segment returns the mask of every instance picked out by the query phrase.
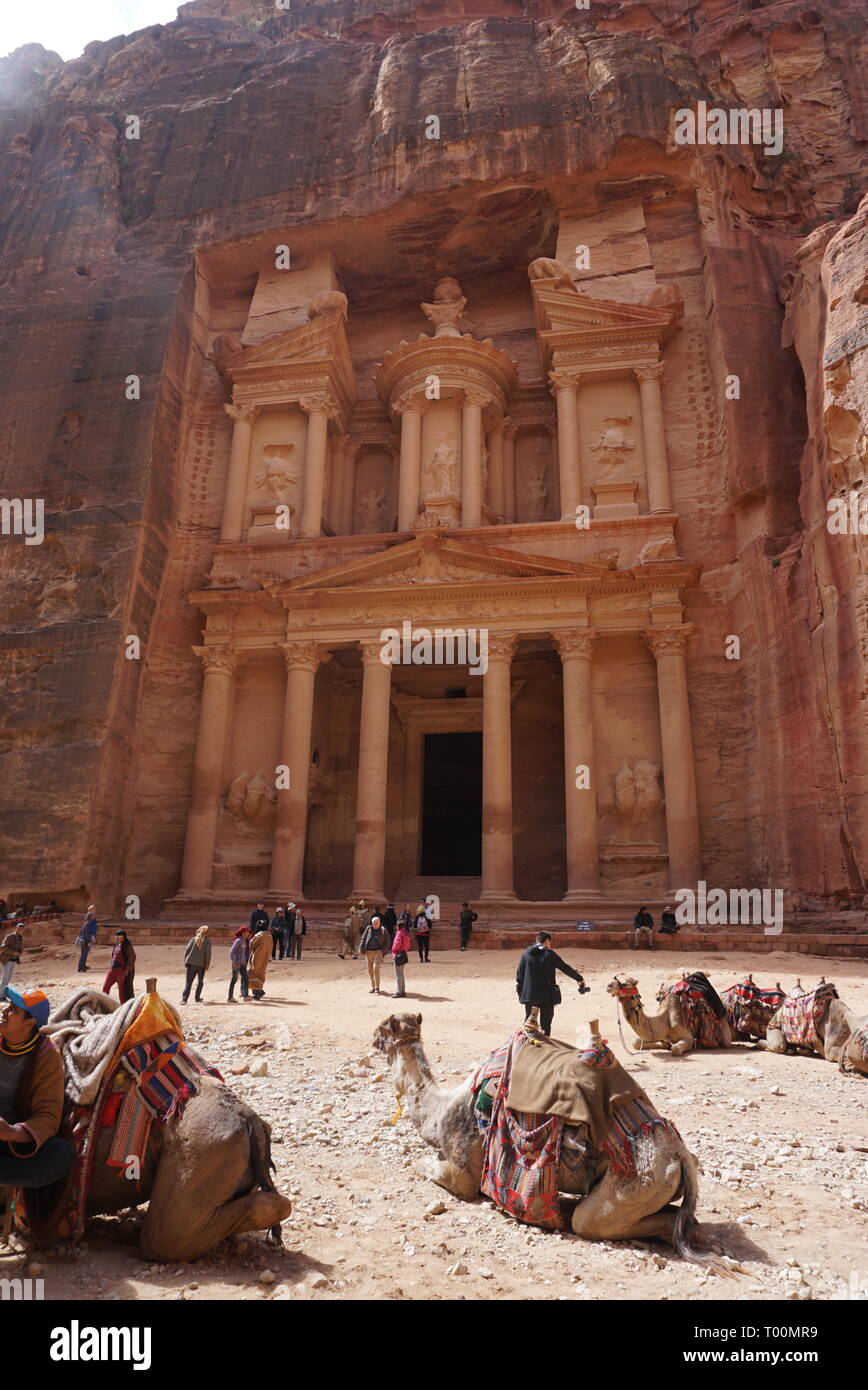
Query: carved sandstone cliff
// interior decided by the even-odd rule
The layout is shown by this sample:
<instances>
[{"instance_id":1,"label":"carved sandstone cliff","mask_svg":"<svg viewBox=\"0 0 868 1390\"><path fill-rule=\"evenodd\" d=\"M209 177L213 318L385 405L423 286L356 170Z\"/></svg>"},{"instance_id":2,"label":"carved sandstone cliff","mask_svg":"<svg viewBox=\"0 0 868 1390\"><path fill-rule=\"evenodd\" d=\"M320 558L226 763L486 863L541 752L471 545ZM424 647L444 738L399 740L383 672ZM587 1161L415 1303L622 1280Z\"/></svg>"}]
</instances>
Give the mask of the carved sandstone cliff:
<instances>
[{"instance_id":1,"label":"carved sandstone cliff","mask_svg":"<svg viewBox=\"0 0 868 1390\"><path fill-rule=\"evenodd\" d=\"M0 539L2 729L0 733L0 890L95 896L104 910L133 891L153 910L177 887L201 676L191 651L202 622L183 596L207 580L226 471L190 402L220 395L202 312L202 265L218 266L226 297L208 313L234 329L232 297L249 293L233 249L290 232L324 237L344 250L346 291L362 305L380 293L385 266L394 296L453 273L509 277L534 255L555 255L559 206L583 207L614 272L596 271L587 292L640 301L652 278L676 281L689 302L680 345L685 391L669 405L668 430L681 457L679 549L703 560L702 618L712 609L715 635L742 634L742 661L721 663L709 642L692 658L691 689L706 864L730 881L784 884L796 898L860 903L868 874L865 539L826 532L826 500L838 490L863 485L865 453L865 210L857 211L866 140L864 23L858 3L599 3L585 11L549 0L295 0L288 15L266 0L196 0L172 23L94 45L68 64L33 45L0 62L2 337L0 355L0 496L46 499L45 543ZM771 105L785 110L785 152L775 160L754 147L675 147L672 113L703 100L722 106ZM641 203L650 253L639 249L627 211ZM142 659L127 660L124 638L141 638ZM740 399L725 400L727 375L740 377ZM439 117L441 139L425 139L426 117ZM140 140L124 138L129 115L141 122ZM140 400L127 399L129 376L140 379Z\"/></svg>"}]
</instances>

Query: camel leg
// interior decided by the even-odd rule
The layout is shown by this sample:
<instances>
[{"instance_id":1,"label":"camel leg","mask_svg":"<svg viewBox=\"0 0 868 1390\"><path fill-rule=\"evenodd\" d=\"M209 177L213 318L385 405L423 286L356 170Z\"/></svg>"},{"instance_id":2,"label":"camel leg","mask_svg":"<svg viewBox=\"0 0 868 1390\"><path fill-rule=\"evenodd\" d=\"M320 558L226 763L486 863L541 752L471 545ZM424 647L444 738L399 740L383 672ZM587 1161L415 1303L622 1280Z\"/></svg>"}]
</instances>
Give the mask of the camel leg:
<instances>
[{"instance_id":1,"label":"camel leg","mask_svg":"<svg viewBox=\"0 0 868 1390\"><path fill-rule=\"evenodd\" d=\"M450 1161L427 1153L422 1158L416 1168L418 1174L442 1187L454 1195L464 1200L473 1200L479 1196L479 1179L481 1174L476 1175Z\"/></svg>"},{"instance_id":2,"label":"camel leg","mask_svg":"<svg viewBox=\"0 0 868 1390\"><path fill-rule=\"evenodd\" d=\"M678 1214L677 1210L667 1210L666 1206L677 1194L681 1180L681 1164L673 1158L655 1183L643 1182L623 1185L609 1169L601 1180L576 1207L571 1220L574 1234L590 1240L640 1239L656 1237L672 1243L673 1231Z\"/></svg>"},{"instance_id":3,"label":"camel leg","mask_svg":"<svg viewBox=\"0 0 868 1390\"><path fill-rule=\"evenodd\" d=\"M764 1050L768 1050L780 1054L785 1054L787 1051L787 1045L781 1030L770 1028L767 1033L766 1040L758 1040L757 1047Z\"/></svg>"},{"instance_id":4,"label":"camel leg","mask_svg":"<svg viewBox=\"0 0 868 1390\"><path fill-rule=\"evenodd\" d=\"M722 1042L722 1047L730 1047L733 1043L733 1035L731 1025L727 1019L720 1019L719 1025Z\"/></svg>"},{"instance_id":5,"label":"camel leg","mask_svg":"<svg viewBox=\"0 0 868 1390\"><path fill-rule=\"evenodd\" d=\"M170 1196L159 1192L160 1178L159 1174L140 1236L143 1258L161 1262L189 1261L206 1254L227 1237L248 1231L266 1230L284 1220L291 1213L291 1203L278 1192L257 1191L227 1202L208 1211L197 1214L195 1202L205 1194L192 1194L185 1188Z\"/></svg>"},{"instance_id":6,"label":"camel leg","mask_svg":"<svg viewBox=\"0 0 868 1390\"><path fill-rule=\"evenodd\" d=\"M680 1039L676 1042L672 1044L671 1049L672 1053L676 1055L683 1055L693 1049L693 1037L689 1035Z\"/></svg>"}]
</instances>

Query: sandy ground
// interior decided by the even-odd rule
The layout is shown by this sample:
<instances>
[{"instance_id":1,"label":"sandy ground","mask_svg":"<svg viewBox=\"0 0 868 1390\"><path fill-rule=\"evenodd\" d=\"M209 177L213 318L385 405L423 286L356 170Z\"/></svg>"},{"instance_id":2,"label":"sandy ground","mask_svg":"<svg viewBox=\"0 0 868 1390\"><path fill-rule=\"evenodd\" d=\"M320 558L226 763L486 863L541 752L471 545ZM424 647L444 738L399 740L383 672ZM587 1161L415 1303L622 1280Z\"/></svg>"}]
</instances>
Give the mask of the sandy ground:
<instances>
[{"instance_id":1,"label":"sandy ground","mask_svg":"<svg viewBox=\"0 0 868 1390\"><path fill-rule=\"evenodd\" d=\"M198 1262L182 1267L149 1265L138 1257L134 1216L94 1221L75 1256L39 1256L48 1299L346 1299L384 1297L396 1299L707 1299L868 1298L868 1079L844 1075L820 1059L777 1056L748 1047L687 1055L636 1054L619 1039L614 1002L604 988L615 972L636 974L649 1013L660 981L686 965L683 955L565 951L566 958L583 972L593 991L581 998L566 978L553 1032L570 1042L597 1015L613 1049L700 1158L701 1243L730 1257L743 1271L726 1278L683 1263L654 1243L596 1244L515 1224L486 1201L462 1203L415 1173L424 1146L406 1119L390 1128L395 1095L370 1044L374 1026L399 1004L369 993L365 965L310 951L301 962L273 964L264 1001L229 1007L222 949L206 980L206 1002L182 1009L189 1037L272 1126L278 1186L294 1201L280 1253L259 1234L234 1239ZM408 998L399 1007L423 1014L422 1034L431 1066L450 1085L505 1039L521 1015L514 993L515 952L434 951L429 965L412 958L407 970ZM734 953L688 962L706 971L720 990L752 970L758 983L812 986L824 973L856 1012L868 1013L868 962ZM71 947L25 964L16 983L39 982L57 1002L80 983ZM138 946L138 983L155 974L161 994L180 1004L181 949ZM107 949L92 952L90 981L100 986ZM267 1076L230 1075L230 1070L266 1059ZM21 1273L22 1259L0 1257L0 1276ZM393 989L391 966L382 981Z\"/></svg>"}]
</instances>

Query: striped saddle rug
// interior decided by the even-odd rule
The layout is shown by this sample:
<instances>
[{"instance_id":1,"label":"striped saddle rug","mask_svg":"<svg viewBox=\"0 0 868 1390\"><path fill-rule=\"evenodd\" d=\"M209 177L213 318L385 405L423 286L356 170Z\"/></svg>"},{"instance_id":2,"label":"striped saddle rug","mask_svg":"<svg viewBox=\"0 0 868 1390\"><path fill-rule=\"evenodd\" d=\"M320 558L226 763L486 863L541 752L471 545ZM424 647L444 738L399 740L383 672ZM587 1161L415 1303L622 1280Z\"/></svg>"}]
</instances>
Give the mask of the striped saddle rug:
<instances>
[{"instance_id":1,"label":"striped saddle rug","mask_svg":"<svg viewBox=\"0 0 868 1390\"><path fill-rule=\"evenodd\" d=\"M786 996L779 988L762 989L750 978L723 990L721 997L724 1004L734 1037L745 1039L766 1038L769 1021L774 1013L783 1003Z\"/></svg>"},{"instance_id":2,"label":"striped saddle rug","mask_svg":"<svg viewBox=\"0 0 868 1390\"><path fill-rule=\"evenodd\" d=\"M823 983L809 992L787 996L780 1008L780 1027L787 1044L812 1050L822 1043L818 1033L818 1026L824 1019L832 999L839 997L833 984Z\"/></svg>"}]
</instances>

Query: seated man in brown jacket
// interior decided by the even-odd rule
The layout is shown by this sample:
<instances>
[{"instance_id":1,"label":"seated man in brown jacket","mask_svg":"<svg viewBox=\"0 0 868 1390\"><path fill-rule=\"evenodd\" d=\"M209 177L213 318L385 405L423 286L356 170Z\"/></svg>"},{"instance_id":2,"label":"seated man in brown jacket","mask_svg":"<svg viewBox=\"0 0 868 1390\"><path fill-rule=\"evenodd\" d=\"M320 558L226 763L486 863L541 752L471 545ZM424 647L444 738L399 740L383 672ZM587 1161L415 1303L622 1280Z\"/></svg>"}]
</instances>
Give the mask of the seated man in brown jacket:
<instances>
[{"instance_id":1,"label":"seated man in brown jacket","mask_svg":"<svg viewBox=\"0 0 868 1390\"><path fill-rule=\"evenodd\" d=\"M74 1155L72 1144L59 1136L64 1108L64 1081L61 1057L54 1043L40 1032L50 1015L50 1003L41 989L22 993L7 985L0 1003L0 1187L39 1188L55 1183L71 1171Z\"/></svg>"}]
</instances>

